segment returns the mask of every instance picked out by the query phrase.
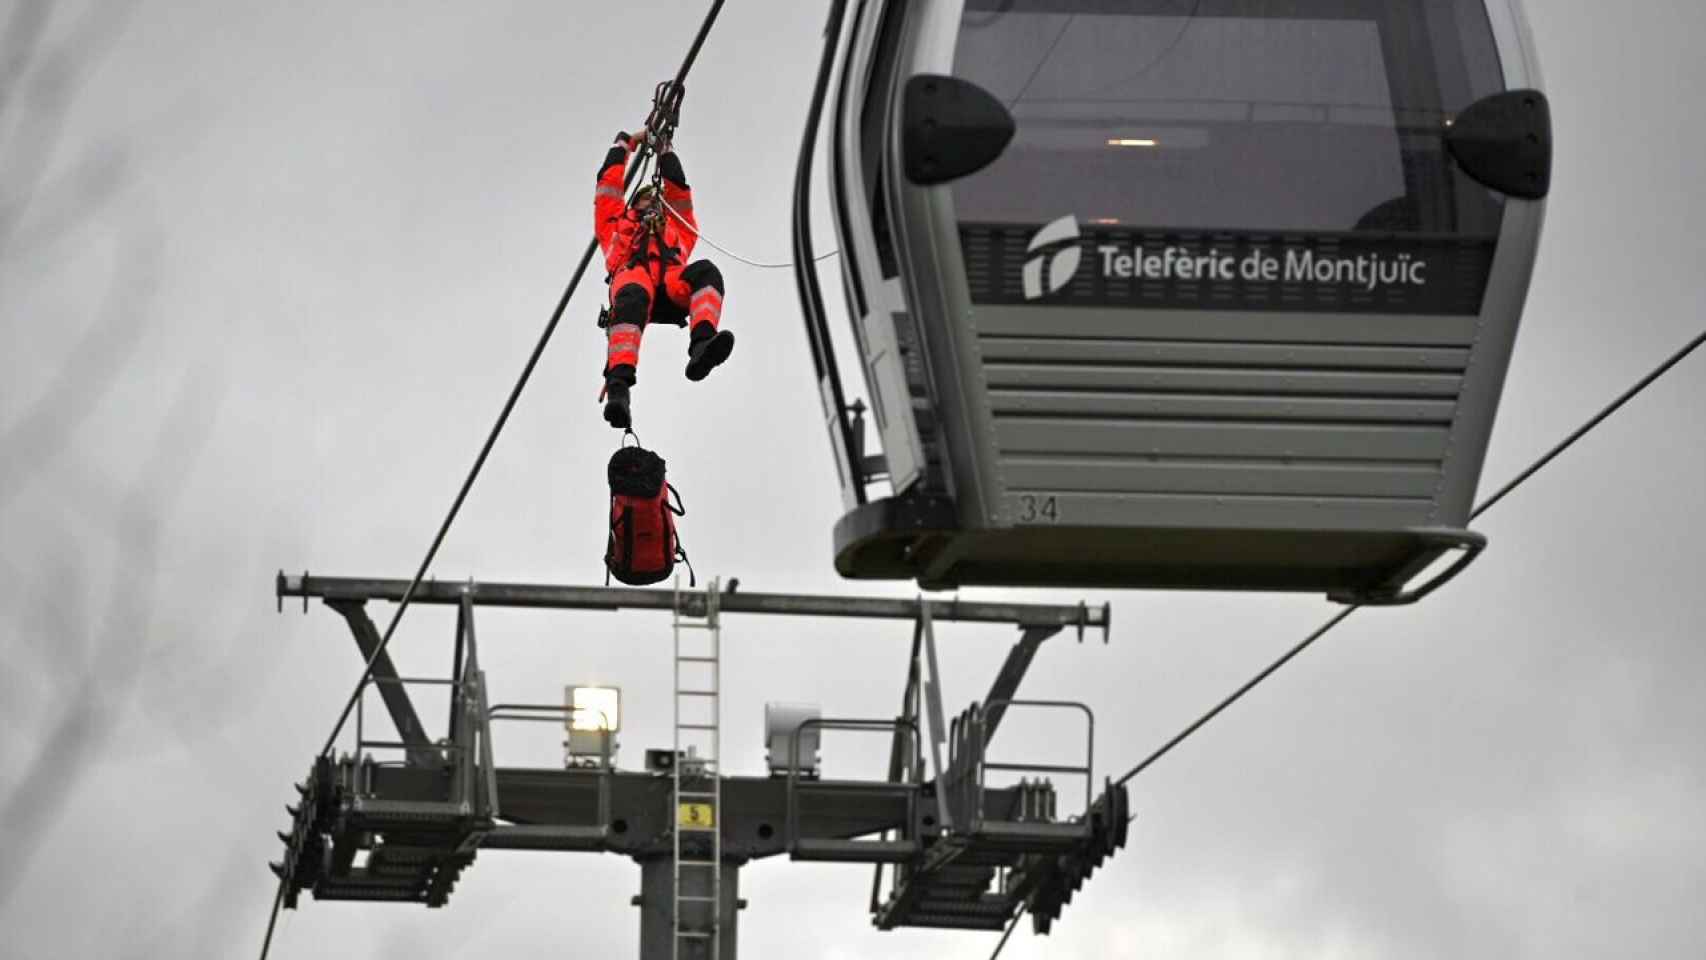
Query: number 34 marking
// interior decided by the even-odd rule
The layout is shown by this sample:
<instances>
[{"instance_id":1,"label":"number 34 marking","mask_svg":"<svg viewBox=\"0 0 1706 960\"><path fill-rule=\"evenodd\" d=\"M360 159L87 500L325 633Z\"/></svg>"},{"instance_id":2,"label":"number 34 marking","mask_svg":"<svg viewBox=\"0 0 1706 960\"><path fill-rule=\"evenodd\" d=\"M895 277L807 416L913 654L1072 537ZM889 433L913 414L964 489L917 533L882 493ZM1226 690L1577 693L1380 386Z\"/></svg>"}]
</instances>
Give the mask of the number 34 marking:
<instances>
[{"instance_id":1,"label":"number 34 marking","mask_svg":"<svg viewBox=\"0 0 1706 960\"><path fill-rule=\"evenodd\" d=\"M1056 496L1021 495L1019 499L1018 522L1030 524L1053 524L1059 522L1059 510Z\"/></svg>"}]
</instances>

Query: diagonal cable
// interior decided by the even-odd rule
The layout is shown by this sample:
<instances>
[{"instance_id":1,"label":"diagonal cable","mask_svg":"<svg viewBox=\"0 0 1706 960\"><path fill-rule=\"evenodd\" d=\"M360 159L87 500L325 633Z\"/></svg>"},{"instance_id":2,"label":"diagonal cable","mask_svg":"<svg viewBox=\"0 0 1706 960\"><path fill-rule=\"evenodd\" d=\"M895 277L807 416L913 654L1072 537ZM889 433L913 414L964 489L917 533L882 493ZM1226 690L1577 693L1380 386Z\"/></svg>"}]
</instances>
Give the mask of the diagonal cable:
<instances>
[{"instance_id":1,"label":"diagonal cable","mask_svg":"<svg viewBox=\"0 0 1706 960\"><path fill-rule=\"evenodd\" d=\"M1025 912L1022 905L1009 922L1000 940L991 955L990 960L996 960L1000 956L1013 932Z\"/></svg>"},{"instance_id":2,"label":"diagonal cable","mask_svg":"<svg viewBox=\"0 0 1706 960\"><path fill-rule=\"evenodd\" d=\"M587 247L492 427L390 620L379 643L364 665L361 676L350 694L320 752L330 754L338 737L371 677L375 661L386 649L465 502L561 319L598 246L595 239ZM631 165L627 178L627 186L635 180L641 163ZM642 163L647 147L641 146L639 156Z\"/></svg>"},{"instance_id":3,"label":"diagonal cable","mask_svg":"<svg viewBox=\"0 0 1706 960\"><path fill-rule=\"evenodd\" d=\"M1481 503L1470 514L1471 521L1486 513L1678 365L1706 342L1705 330L1642 378ZM1360 604L1345 608L1195 721L1166 742L1116 781L1116 785L1122 785L1143 772L1262 682L1360 609Z\"/></svg>"},{"instance_id":4,"label":"diagonal cable","mask_svg":"<svg viewBox=\"0 0 1706 960\"><path fill-rule=\"evenodd\" d=\"M1475 508L1470 517L1471 521L1489 510L1581 439L1675 367L1706 342L1706 331L1703 331L1598 413Z\"/></svg>"},{"instance_id":5,"label":"diagonal cable","mask_svg":"<svg viewBox=\"0 0 1706 960\"><path fill-rule=\"evenodd\" d=\"M372 675L374 664L386 649L496 443L598 248L595 238L590 241L478 454L391 619L379 643L366 661L361 676L320 752L329 754ZM725 1L713 1L673 81L677 90L683 85ZM268 955L287 880L282 879L273 904L260 956L264 960ZM650 147L642 143L637 155L639 162L630 166L624 187L631 187Z\"/></svg>"},{"instance_id":6,"label":"diagonal cable","mask_svg":"<svg viewBox=\"0 0 1706 960\"><path fill-rule=\"evenodd\" d=\"M376 659L383 654L472 488L545 349L598 247L595 238L588 245L490 432L402 598L374 652L368 657L361 677L342 710L331 734L322 748L321 755L329 753L371 676ZM678 87L683 83L725 0L714 1L674 81ZM650 149L644 144L639 148L638 161L629 170L624 187L631 186Z\"/></svg>"}]
</instances>

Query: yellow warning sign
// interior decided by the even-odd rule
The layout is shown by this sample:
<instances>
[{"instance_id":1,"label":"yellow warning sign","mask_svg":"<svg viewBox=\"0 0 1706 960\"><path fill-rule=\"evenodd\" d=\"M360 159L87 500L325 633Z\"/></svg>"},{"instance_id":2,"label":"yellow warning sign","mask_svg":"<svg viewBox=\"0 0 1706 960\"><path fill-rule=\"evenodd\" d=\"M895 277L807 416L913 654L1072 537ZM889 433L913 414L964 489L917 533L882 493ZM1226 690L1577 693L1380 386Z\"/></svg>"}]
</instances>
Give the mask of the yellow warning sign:
<instances>
[{"instance_id":1,"label":"yellow warning sign","mask_svg":"<svg viewBox=\"0 0 1706 960\"><path fill-rule=\"evenodd\" d=\"M715 828L715 815L712 805L701 803L679 803L678 808L678 824L681 828L688 829L709 830Z\"/></svg>"}]
</instances>

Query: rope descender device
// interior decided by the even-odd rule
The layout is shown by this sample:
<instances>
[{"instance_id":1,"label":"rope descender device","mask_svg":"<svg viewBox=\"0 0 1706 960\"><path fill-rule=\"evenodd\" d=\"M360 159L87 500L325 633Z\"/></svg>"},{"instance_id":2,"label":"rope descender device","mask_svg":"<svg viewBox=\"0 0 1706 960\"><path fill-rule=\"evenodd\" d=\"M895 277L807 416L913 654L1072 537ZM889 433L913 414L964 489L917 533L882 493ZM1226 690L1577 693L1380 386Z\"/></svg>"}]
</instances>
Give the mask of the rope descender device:
<instances>
[{"instance_id":1,"label":"rope descender device","mask_svg":"<svg viewBox=\"0 0 1706 960\"><path fill-rule=\"evenodd\" d=\"M685 96L685 86L672 80L667 80L657 84L654 90L652 110L647 120L647 129L649 136L656 140L669 140L679 123L681 106Z\"/></svg>"},{"instance_id":2,"label":"rope descender device","mask_svg":"<svg viewBox=\"0 0 1706 960\"><path fill-rule=\"evenodd\" d=\"M685 94L685 85L672 79L658 83L654 90L653 104L646 123L646 134L647 144L656 154L660 146L671 141L680 119L680 110ZM649 183L653 196L652 209L648 211L648 227L656 232L661 230L661 206L663 194L663 180L661 164L653 164Z\"/></svg>"}]
</instances>

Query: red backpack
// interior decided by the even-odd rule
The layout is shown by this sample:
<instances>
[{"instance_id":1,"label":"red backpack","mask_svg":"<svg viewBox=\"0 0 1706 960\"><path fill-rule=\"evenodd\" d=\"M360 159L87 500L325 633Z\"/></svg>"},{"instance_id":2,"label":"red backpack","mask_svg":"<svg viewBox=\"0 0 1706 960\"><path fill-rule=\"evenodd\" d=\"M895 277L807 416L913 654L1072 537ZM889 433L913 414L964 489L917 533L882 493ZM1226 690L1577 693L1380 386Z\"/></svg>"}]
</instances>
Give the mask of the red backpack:
<instances>
[{"instance_id":1,"label":"red backpack","mask_svg":"<svg viewBox=\"0 0 1706 960\"><path fill-rule=\"evenodd\" d=\"M665 462L659 455L637 446L624 446L613 454L608 467L610 491L610 530L606 556L607 577L635 586L657 583L669 577L677 561L688 561L678 541L674 518L685 514L678 492L665 480ZM697 584L689 564L690 584Z\"/></svg>"}]
</instances>

